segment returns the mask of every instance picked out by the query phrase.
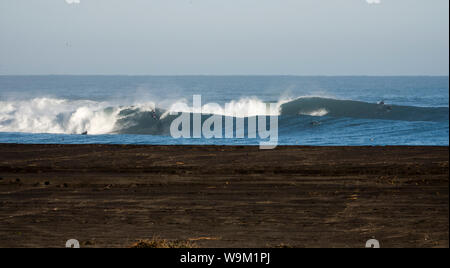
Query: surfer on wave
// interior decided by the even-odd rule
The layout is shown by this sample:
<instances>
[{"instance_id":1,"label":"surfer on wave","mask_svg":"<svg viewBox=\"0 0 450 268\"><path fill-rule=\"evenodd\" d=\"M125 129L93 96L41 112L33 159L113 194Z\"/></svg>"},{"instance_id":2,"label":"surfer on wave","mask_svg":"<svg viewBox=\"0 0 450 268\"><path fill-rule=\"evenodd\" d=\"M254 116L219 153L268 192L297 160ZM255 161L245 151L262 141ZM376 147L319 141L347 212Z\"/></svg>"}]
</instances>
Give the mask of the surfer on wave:
<instances>
[{"instance_id":1,"label":"surfer on wave","mask_svg":"<svg viewBox=\"0 0 450 268\"><path fill-rule=\"evenodd\" d=\"M382 111L387 112L391 112L392 110L392 106L388 105L386 105L384 100L383 100L379 102L378 103L379 107Z\"/></svg>"}]
</instances>

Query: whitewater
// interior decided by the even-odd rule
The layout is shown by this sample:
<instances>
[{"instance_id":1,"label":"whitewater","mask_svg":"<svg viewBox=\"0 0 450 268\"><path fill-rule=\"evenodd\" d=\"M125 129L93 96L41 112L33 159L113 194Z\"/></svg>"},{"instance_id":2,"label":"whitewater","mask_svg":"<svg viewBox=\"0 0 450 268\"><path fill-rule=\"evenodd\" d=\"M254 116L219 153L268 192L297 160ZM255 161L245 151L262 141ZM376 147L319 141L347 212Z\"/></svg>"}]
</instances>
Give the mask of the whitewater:
<instances>
[{"instance_id":1,"label":"whitewater","mask_svg":"<svg viewBox=\"0 0 450 268\"><path fill-rule=\"evenodd\" d=\"M196 113L192 106L192 97L197 94L203 97L201 113L203 122L210 115L218 115L231 118L244 118L247 125L249 118L264 116L277 116L279 121L279 145L449 145L448 77L237 77L143 77L39 76L35 77L23 76L0 76L0 143L61 143L75 144L94 143L117 144L189 144L256 145L259 139L174 139L169 134L170 125L178 113ZM266 109L269 103L276 104L277 110Z\"/></svg>"}]
</instances>

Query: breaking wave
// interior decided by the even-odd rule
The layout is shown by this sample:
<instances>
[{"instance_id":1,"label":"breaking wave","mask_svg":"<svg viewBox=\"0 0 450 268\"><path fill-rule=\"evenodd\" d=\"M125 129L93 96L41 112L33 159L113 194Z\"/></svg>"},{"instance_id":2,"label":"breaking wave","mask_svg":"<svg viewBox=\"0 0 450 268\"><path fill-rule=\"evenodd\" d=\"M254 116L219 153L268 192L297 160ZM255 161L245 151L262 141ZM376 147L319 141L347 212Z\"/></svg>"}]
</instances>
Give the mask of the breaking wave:
<instances>
[{"instance_id":1,"label":"breaking wave","mask_svg":"<svg viewBox=\"0 0 450 268\"><path fill-rule=\"evenodd\" d=\"M140 134L163 135L168 134L172 120L177 116L170 112L194 112L193 108L188 105L186 101L178 101L167 107L158 107L156 103L149 102L130 105L116 105L106 102L99 102L87 100L70 100L47 98L36 98L31 100L19 101L0 101L0 132L46 133L67 134L78 134L86 132L90 134ZM203 113L222 115L232 117L251 117L261 115L275 115L280 116L282 125L284 118L288 118L291 126L293 120L302 120L313 117L372 119L388 120L445 122L449 120L449 107L425 107L403 106L369 103L357 101L315 97L303 97L301 98L284 100L276 102L276 110L267 109L267 103L256 98L246 98L228 103L222 106L207 104L202 107Z\"/></svg>"}]
</instances>

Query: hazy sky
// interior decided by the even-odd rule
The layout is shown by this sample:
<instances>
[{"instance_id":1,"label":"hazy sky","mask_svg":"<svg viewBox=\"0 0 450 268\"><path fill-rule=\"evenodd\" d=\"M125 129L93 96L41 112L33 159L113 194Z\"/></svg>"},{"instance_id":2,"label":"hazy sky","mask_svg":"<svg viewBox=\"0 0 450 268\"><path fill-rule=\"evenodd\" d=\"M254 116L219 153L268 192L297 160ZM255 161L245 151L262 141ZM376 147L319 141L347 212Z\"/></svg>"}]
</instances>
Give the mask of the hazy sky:
<instances>
[{"instance_id":1,"label":"hazy sky","mask_svg":"<svg viewBox=\"0 0 450 268\"><path fill-rule=\"evenodd\" d=\"M0 0L0 74L139 74L162 75L203 74L262 74L323 75L449 75L449 0L174 0Z\"/></svg>"}]
</instances>

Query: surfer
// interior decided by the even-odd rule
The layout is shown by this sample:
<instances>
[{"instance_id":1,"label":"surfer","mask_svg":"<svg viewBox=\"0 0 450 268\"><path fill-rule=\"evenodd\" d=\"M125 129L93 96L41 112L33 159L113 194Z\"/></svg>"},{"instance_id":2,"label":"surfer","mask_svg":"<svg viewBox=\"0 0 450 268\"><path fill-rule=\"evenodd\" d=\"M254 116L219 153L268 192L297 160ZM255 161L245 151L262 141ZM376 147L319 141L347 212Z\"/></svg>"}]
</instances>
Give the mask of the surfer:
<instances>
[{"instance_id":1,"label":"surfer","mask_svg":"<svg viewBox=\"0 0 450 268\"><path fill-rule=\"evenodd\" d=\"M386 105L384 100L380 101L378 104L380 109L384 112L391 112L392 110L392 106L388 105Z\"/></svg>"},{"instance_id":2,"label":"surfer","mask_svg":"<svg viewBox=\"0 0 450 268\"><path fill-rule=\"evenodd\" d=\"M88 135L88 131L85 131L80 134L85 136L86 135Z\"/></svg>"}]
</instances>

